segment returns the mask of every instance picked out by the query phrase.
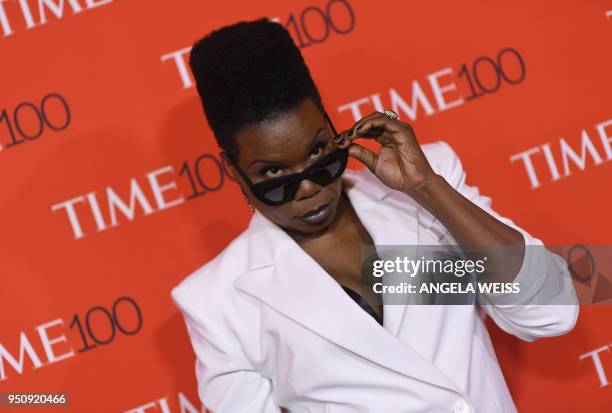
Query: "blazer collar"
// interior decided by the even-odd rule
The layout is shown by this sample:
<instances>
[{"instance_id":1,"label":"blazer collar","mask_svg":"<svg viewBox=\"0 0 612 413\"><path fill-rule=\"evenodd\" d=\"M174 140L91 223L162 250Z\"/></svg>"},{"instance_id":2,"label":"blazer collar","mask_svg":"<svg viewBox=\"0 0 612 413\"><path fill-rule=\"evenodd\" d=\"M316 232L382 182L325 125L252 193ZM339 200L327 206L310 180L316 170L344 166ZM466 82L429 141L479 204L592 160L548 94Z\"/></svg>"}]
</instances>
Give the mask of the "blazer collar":
<instances>
[{"instance_id":1,"label":"blazer collar","mask_svg":"<svg viewBox=\"0 0 612 413\"><path fill-rule=\"evenodd\" d=\"M253 296L333 343L391 370L452 391L460 391L448 377L411 347L397 337L408 305L383 305L384 328L354 302L336 281L283 230L257 211L254 215L247 231L249 271L236 279L234 284L237 289ZM356 212L376 245L418 245L418 207L415 201L393 199L383 202L394 191L378 181L376 177L347 169L343 176L344 188Z\"/></svg>"}]
</instances>

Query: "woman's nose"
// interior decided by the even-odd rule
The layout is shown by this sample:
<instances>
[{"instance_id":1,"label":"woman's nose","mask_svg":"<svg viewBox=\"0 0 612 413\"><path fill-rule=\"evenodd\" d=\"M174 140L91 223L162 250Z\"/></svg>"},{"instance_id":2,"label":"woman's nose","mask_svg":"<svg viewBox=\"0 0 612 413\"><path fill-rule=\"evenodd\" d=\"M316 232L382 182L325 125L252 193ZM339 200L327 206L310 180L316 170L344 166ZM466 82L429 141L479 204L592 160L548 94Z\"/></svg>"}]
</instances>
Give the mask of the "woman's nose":
<instances>
[{"instance_id":1,"label":"woman's nose","mask_svg":"<svg viewBox=\"0 0 612 413\"><path fill-rule=\"evenodd\" d=\"M321 186L315 183L308 179L301 180L298 190L294 198L297 201L309 198L317 194L321 190Z\"/></svg>"}]
</instances>

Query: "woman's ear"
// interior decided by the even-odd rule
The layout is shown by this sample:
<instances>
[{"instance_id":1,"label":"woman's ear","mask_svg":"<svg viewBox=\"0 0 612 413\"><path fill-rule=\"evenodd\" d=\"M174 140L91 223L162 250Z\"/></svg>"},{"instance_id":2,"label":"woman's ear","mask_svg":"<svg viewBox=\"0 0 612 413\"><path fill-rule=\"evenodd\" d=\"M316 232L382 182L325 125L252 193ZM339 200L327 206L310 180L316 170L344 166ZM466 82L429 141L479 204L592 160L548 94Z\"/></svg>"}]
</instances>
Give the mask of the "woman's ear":
<instances>
[{"instance_id":1,"label":"woman's ear","mask_svg":"<svg viewBox=\"0 0 612 413\"><path fill-rule=\"evenodd\" d=\"M233 181L238 182L237 175L236 171L231 162L226 152L224 151L220 151L219 154L221 161L223 165L223 168L225 171Z\"/></svg>"},{"instance_id":2,"label":"woman's ear","mask_svg":"<svg viewBox=\"0 0 612 413\"><path fill-rule=\"evenodd\" d=\"M243 193L246 194L244 184L241 177L240 177L229 158L229 157L225 151L220 151L218 156L220 156L224 171L227 173L231 180L235 182L240 188Z\"/></svg>"}]
</instances>

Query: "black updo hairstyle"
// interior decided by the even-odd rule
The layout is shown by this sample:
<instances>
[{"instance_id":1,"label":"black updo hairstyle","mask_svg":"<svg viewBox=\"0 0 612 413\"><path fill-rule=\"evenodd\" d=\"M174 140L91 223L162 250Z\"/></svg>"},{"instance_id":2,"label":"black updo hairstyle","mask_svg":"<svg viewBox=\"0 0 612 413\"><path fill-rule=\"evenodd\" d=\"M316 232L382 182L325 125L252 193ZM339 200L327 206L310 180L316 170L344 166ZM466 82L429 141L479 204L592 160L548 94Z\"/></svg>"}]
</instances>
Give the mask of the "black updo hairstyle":
<instances>
[{"instance_id":1,"label":"black updo hairstyle","mask_svg":"<svg viewBox=\"0 0 612 413\"><path fill-rule=\"evenodd\" d=\"M327 116L318 91L299 49L286 29L280 24L264 18L251 21L243 21L214 30L193 44L189 58L189 63L206 117L219 146L227 153L231 161L237 162L238 146L233 135L245 125L271 119L281 112L293 109L305 98L311 98L325 116Z\"/></svg>"}]
</instances>

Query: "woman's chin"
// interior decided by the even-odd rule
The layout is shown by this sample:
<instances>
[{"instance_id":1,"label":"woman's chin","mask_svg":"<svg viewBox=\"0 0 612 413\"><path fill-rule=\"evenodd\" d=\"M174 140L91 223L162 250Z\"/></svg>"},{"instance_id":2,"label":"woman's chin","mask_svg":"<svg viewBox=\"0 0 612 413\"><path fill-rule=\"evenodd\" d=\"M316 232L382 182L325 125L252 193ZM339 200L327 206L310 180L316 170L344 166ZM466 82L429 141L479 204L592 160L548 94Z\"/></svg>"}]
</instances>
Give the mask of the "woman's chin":
<instances>
[{"instance_id":1,"label":"woman's chin","mask_svg":"<svg viewBox=\"0 0 612 413\"><path fill-rule=\"evenodd\" d=\"M306 236L316 236L323 235L334 221L336 216L337 208L337 203L332 201L326 209L316 216L310 218L296 217L296 224L294 229Z\"/></svg>"},{"instance_id":2,"label":"woman's chin","mask_svg":"<svg viewBox=\"0 0 612 413\"><path fill-rule=\"evenodd\" d=\"M329 223L330 219L333 218L335 207L334 202L330 201L322 210L313 215L305 217L303 216L297 217L301 224L307 227L315 228L319 228L324 225Z\"/></svg>"}]
</instances>

